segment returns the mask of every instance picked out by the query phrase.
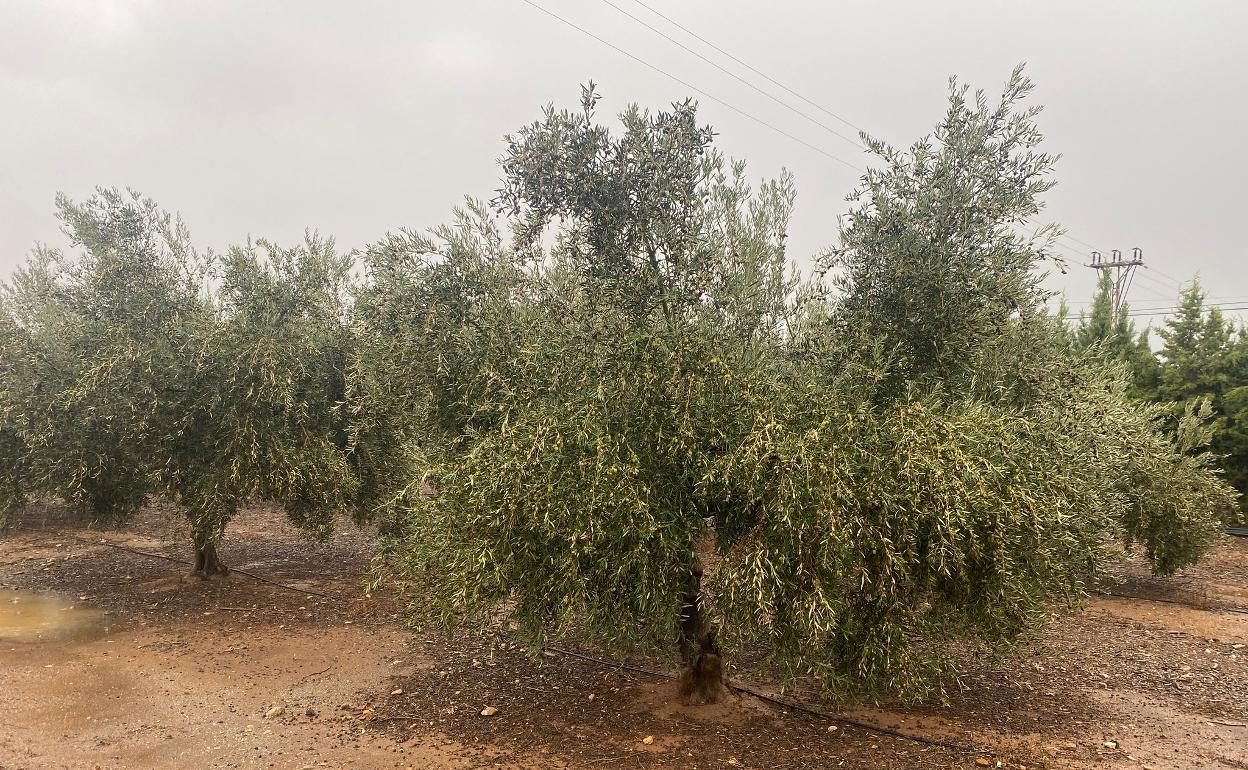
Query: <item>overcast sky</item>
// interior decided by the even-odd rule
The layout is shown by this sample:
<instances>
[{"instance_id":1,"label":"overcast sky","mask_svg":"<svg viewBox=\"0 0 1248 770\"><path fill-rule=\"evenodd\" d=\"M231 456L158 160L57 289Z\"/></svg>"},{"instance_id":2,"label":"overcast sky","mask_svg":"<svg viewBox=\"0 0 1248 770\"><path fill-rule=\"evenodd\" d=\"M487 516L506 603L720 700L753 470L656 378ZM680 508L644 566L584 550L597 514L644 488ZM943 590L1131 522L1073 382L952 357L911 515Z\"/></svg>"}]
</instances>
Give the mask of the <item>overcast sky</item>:
<instances>
[{"instance_id":1,"label":"overcast sky","mask_svg":"<svg viewBox=\"0 0 1248 770\"><path fill-rule=\"evenodd\" d=\"M7 275L36 241L61 243L52 208L56 191L83 198L97 185L133 187L184 215L199 245L220 248L254 235L291 242L308 227L335 236L344 250L362 245L390 229L438 225L465 195L488 197L495 188L503 134L539 117L542 104L575 107L582 81L597 81L605 118L630 102L658 108L688 96L698 97L723 151L748 161L752 177L773 176L784 166L796 174L799 200L791 230L792 257L802 265L835 238L835 224L858 172L696 93L519 0L462 0L458 2L172 2L168 0L1 0L0 10L0 274ZM1016 62L1027 61L1050 150L1064 154L1046 214L1070 229L1070 274L1050 281L1083 303L1094 284L1082 241L1104 249L1141 247L1148 265L1130 293L1135 307L1172 305L1177 283L1198 272L1214 298L1248 298L1248 249L1241 231L1248 186L1248 4L1241 0L977 2L747 2L735 0L645 0L647 4L809 99L890 142L907 143L930 130L943 113L948 75L997 93ZM712 95L856 166L869 162L862 150L794 114L638 24L602 0L532 1ZM610 1L844 133L846 127L731 62L631 0Z\"/></svg>"}]
</instances>

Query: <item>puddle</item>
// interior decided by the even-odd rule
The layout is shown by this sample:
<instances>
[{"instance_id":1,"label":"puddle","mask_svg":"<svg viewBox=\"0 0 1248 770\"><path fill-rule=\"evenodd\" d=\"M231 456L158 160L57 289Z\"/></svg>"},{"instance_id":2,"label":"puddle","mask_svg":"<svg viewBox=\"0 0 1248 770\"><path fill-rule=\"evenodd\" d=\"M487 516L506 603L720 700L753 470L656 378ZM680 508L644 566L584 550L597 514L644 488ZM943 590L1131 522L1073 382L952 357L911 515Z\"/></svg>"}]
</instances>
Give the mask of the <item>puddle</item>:
<instances>
[{"instance_id":1,"label":"puddle","mask_svg":"<svg viewBox=\"0 0 1248 770\"><path fill-rule=\"evenodd\" d=\"M55 593L0 589L0 642L36 642L86 639L103 634L106 630L104 613L100 610L66 596Z\"/></svg>"}]
</instances>

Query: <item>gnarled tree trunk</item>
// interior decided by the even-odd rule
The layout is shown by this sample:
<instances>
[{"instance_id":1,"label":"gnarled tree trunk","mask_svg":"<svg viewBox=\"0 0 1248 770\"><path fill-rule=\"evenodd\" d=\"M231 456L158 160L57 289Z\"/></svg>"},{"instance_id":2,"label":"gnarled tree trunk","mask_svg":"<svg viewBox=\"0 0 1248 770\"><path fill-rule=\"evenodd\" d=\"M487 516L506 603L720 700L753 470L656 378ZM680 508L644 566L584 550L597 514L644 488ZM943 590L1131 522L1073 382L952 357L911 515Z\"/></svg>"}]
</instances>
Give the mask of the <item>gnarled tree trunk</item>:
<instances>
[{"instance_id":1,"label":"gnarled tree trunk","mask_svg":"<svg viewBox=\"0 0 1248 770\"><path fill-rule=\"evenodd\" d=\"M223 576L228 574L229 570L220 559L216 549L216 538L196 532L194 537L195 553L195 560L192 575L202 579L206 579L216 576Z\"/></svg>"},{"instance_id":2,"label":"gnarled tree trunk","mask_svg":"<svg viewBox=\"0 0 1248 770\"><path fill-rule=\"evenodd\" d=\"M715 640L715 632L702 615L701 600L702 569L696 561L689 576L680 619L680 646L683 668L678 678L678 689L683 701L692 704L716 703L724 696L726 689L723 678L723 664L721 654Z\"/></svg>"}]
</instances>

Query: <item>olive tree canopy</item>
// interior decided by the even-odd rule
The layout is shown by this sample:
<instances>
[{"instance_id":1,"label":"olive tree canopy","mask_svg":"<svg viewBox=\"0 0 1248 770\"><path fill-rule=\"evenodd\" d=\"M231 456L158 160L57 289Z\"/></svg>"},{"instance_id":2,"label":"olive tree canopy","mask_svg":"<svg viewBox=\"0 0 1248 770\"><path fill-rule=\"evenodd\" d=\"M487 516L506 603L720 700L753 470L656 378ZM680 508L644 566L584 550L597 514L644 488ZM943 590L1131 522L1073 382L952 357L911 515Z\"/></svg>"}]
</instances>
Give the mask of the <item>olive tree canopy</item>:
<instances>
[{"instance_id":1,"label":"olive tree canopy","mask_svg":"<svg viewBox=\"0 0 1248 770\"><path fill-rule=\"evenodd\" d=\"M163 494L176 503L188 518L195 548L195 573L205 576L225 572L215 548L229 519L247 500L264 499L282 503L296 522L320 534L328 529L328 513L344 507L353 494L352 476L345 457L346 433L338 407L344 395L348 261L334 254L332 243L311 237L303 246L286 250L265 242L232 249L222 258L194 250L183 223L135 193L103 188L84 203L58 198L59 214L78 256L40 247L5 289L0 373L6 385L0 421L0 449L20 460L8 498L14 504L26 490L63 495L91 521L116 524L133 514L150 494Z\"/></svg>"},{"instance_id":2,"label":"olive tree canopy","mask_svg":"<svg viewBox=\"0 0 1248 770\"><path fill-rule=\"evenodd\" d=\"M1192 562L1215 533L1218 513L1234 498L1200 451L1202 416L1189 414L1177 441L1161 431L1158 411L1126 397L1126 375L1093 356L1071 356L1038 284L1056 227L1031 227L1056 158L1038 151L1037 108L1021 107L1031 84L1017 71L997 103L953 85L948 113L935 132L903 152L867 138L881 165L868 172L825 265L826 284L802 284L788 271L784 232L795 193L787 175L751 190L741 164L723 161L690 102L656 113L626 110L619 135L595 122L592 85L579 111L555 111L508 138L497 206L513 232L510 246L480 204L429 237L401 233L369 250L367 290L361 295L360 413L371 414L372 444L390 447L386 477L399 480L373 501L391 512L394 564L449 621L505 610L535 637L575 633L609 645L680 643L683 693L710 701L719 695L723 649L754 642L791 675L814 675L830 685L910 696L923 695L969 643L995 647L1038 623L1052 601L1078 596L1106 558L1106 540L1140 541L1163 573Z\"/></svg>"}]
</instances>

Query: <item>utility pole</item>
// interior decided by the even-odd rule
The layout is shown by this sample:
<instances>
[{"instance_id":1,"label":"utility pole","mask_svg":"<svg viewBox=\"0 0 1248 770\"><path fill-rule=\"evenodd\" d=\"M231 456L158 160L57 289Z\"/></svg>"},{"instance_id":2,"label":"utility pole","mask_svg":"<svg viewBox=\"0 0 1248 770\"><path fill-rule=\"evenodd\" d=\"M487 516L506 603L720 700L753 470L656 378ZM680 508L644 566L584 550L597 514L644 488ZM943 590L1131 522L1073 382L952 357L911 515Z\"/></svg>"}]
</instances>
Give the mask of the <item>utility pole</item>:
<instances>
[{"instance_id":1,"label":"utility pole","mask_svg":"<svg viewBox=\"0 0 1248 770\"><path fill-rule=\"evenodd\" d=\"M1136 268L1143 265L1142 250L1137 247L1133 249L1130 259L1124 259L1120 250L1114 248L1111 259L1106 260L1100 252L1096 251L1091 252L1091 261L1087 266L1095 270L1100 274L1111 276L1111 295L1113 320L1115 324L1120 320L1126 297L1133 279Z\"/></svg>"}]
</instances>

